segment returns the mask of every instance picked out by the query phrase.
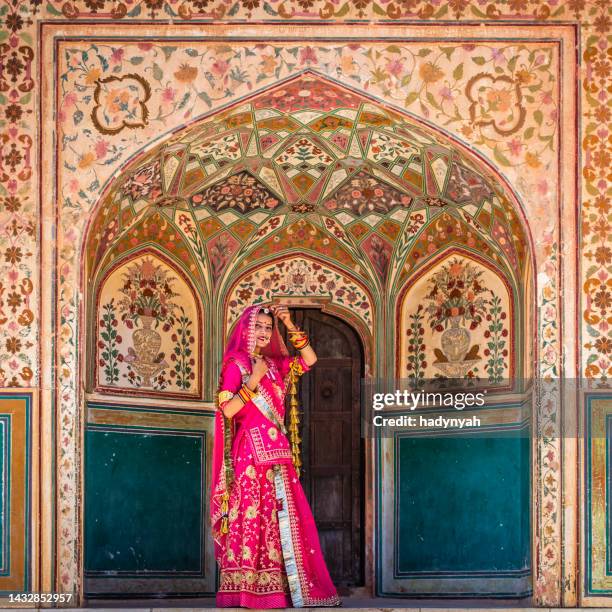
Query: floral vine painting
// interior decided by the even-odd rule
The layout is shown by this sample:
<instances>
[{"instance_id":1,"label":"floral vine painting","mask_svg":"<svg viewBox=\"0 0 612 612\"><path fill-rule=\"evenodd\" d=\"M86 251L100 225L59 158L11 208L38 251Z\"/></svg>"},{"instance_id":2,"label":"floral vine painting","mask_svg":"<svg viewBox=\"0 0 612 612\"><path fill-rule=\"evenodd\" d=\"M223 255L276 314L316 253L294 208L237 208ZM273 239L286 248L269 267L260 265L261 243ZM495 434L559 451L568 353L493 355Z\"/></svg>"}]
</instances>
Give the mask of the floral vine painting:
<instances>
[{"instance_id":1,"label":"floral vine painting","mask_svg":"<svg viewBox=\"0 0 612 612\"><path fill-rule=\"evenodd\" d=\"M97 388L134 394L157 395L161 393L192 396L201 394L199 380L201 352L200 347L201 325L197 302L191 289L184 280L164 262L151 255L130 260L116 268L103 279L99 293L98 306L97 361L96 382Z\"/></svg>"},{"instance_id":2,"label":"floral vine painting","mask_svg":"<svg viewBox=\"0 0 612 612\"><path fill-rule=\"evenodd\" d=\"M511 305L509 292L499 275L479 263L460 256L455 256L438 265L423 276L408 293L404 301L403 340L405 369L402 375L420 384L426 378L481 378L492 384L499 384L510 377L515 365L512 360L515 353L509 316Z\"/></svg>"}]
</instances>

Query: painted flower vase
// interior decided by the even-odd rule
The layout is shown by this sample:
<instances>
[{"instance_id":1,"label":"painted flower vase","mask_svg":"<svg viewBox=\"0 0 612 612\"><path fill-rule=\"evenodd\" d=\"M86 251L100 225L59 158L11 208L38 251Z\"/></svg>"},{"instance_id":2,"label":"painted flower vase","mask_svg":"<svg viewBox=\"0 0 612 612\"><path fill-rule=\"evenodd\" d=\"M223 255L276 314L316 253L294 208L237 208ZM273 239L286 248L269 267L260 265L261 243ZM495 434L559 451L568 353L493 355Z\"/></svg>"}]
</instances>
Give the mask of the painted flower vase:
<instances>
[{"instance_id":1,"label":"painted flower vase","mask_svg":"<svg viewBox=\"0 0 612 612\"><path fill-rule=\"evenodd\" d=\"M141 318L143 327L134 331L132 335L134 350L137 358L133 363L134 368L143 379L143 386L151 386L151 377L161 370L165 364L155 363L155 360L158 356L162 341L159 333L151 328L153 321L153 317L149 316L144 316Z\"/></svg>"},{"instance_id":2,"label":"painted flower vase","mask_svg":"<svg viewBox=\"0 0 612 612\"><path fill-rule=\"evenodd\" d=\"M470 334L468 330L459 325L459 317L452 317L450 320L451 326L442 333L440 341L444 353L450 362L462 362L468 351L470 346Z\"/></svg>"}]
</instances>

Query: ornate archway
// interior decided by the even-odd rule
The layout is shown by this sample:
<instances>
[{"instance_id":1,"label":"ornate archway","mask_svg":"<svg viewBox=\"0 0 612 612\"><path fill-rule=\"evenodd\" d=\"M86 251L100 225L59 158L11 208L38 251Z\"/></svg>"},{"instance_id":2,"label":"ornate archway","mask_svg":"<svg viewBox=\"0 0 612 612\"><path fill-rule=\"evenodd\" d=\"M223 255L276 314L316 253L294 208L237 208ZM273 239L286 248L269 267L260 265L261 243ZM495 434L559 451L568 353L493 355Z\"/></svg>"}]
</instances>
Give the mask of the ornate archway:
<instances>
[{"instance_id":1,"label":"ornate archway","mask_svg":"<svg viewBox=\"0 0 612 612\"><path fill-rule=\"evenodd\" d=\"M202 301L205 316L202 329L203 351L211 357L202 377L203 399L211 403L217 375L216 357L223 342L224 325L245 303L281 295L289 299L319 300L340 312L349 312L371 338L371 376L393 376L401 366L402 352L395 350L397 335L404 332L402 321L396 319L397 306L405 288L445 250L478 253L488 268L513 286L520 302L515 323L526 330L527 304L533 300L531 242L517 201L501 177L464 147L419 122L362 94L308 71L179 130L157 146L131 161L105 192L90 224L85 244L86 278L94 279L114 261L127 256L136 258L145 244L168 252L186 270ZM389 567L370 558L371 572L365 579L370 588ZM365 550L374 550L374 524L372 520ZM372 447L367 466L381 471ZM394 494L381 483L381 491L391 504ZM366 514L380 513L382 509L370 507ZM185 415L195 407L184 405ZM165 398L161 388L157 400Z\"/></svg>"}]
</instances>

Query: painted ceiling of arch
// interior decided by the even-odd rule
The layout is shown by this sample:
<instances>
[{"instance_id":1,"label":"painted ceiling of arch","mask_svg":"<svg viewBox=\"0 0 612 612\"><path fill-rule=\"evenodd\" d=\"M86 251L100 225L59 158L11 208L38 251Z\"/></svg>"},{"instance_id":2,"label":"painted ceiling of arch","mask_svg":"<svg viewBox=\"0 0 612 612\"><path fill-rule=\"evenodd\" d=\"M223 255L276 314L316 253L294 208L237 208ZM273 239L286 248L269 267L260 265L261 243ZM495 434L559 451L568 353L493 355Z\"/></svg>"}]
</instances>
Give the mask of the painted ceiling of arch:
<instances>
[{"instance_id":1,"label":"painted ceiling of arch","mask_svg":"<svg viewBox=\"0 0 612 612\"><path fill-rule=\"evenodd\" d=\"M90 233L89 270L97 269L138 244L137 232L164 244L194 272L189 250L207 271L200 274L208 292L221 281L229 261L238 257L245 265L293 244L339 260L343 265L383 284L399 282L447 244L457 244L482 251L517 279L525 265L527 240L516 213L496 179L475 166L459 151L398 113L308 71L179 132L148 153L112 187Z\"/></svg>"}]
</instances>

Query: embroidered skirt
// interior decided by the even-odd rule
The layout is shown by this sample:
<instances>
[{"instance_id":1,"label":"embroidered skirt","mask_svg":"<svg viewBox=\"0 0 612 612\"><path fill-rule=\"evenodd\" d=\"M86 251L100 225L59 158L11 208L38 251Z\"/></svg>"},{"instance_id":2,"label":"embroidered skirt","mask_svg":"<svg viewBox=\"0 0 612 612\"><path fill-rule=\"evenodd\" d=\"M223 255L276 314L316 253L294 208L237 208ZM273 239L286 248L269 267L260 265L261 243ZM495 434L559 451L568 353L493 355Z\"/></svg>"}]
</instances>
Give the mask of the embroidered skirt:
<instances>
[{"instance_id":1,"label":"embroidered skirt","mask_svg":"<svg viewBox=\"0 0 612 612\"><path fill-rule=\"evenodd\" d=\"M341 604L321 553L318 535L311 511L293 465L287 464L268 466L255 465L249 452L250 447L243 437L234 461L235 474L229 501L229 529L224 552L220 560L220 582L216 600L217 607L279 608L294 607L332 606Z\"/></svg>"}]
</instances>

